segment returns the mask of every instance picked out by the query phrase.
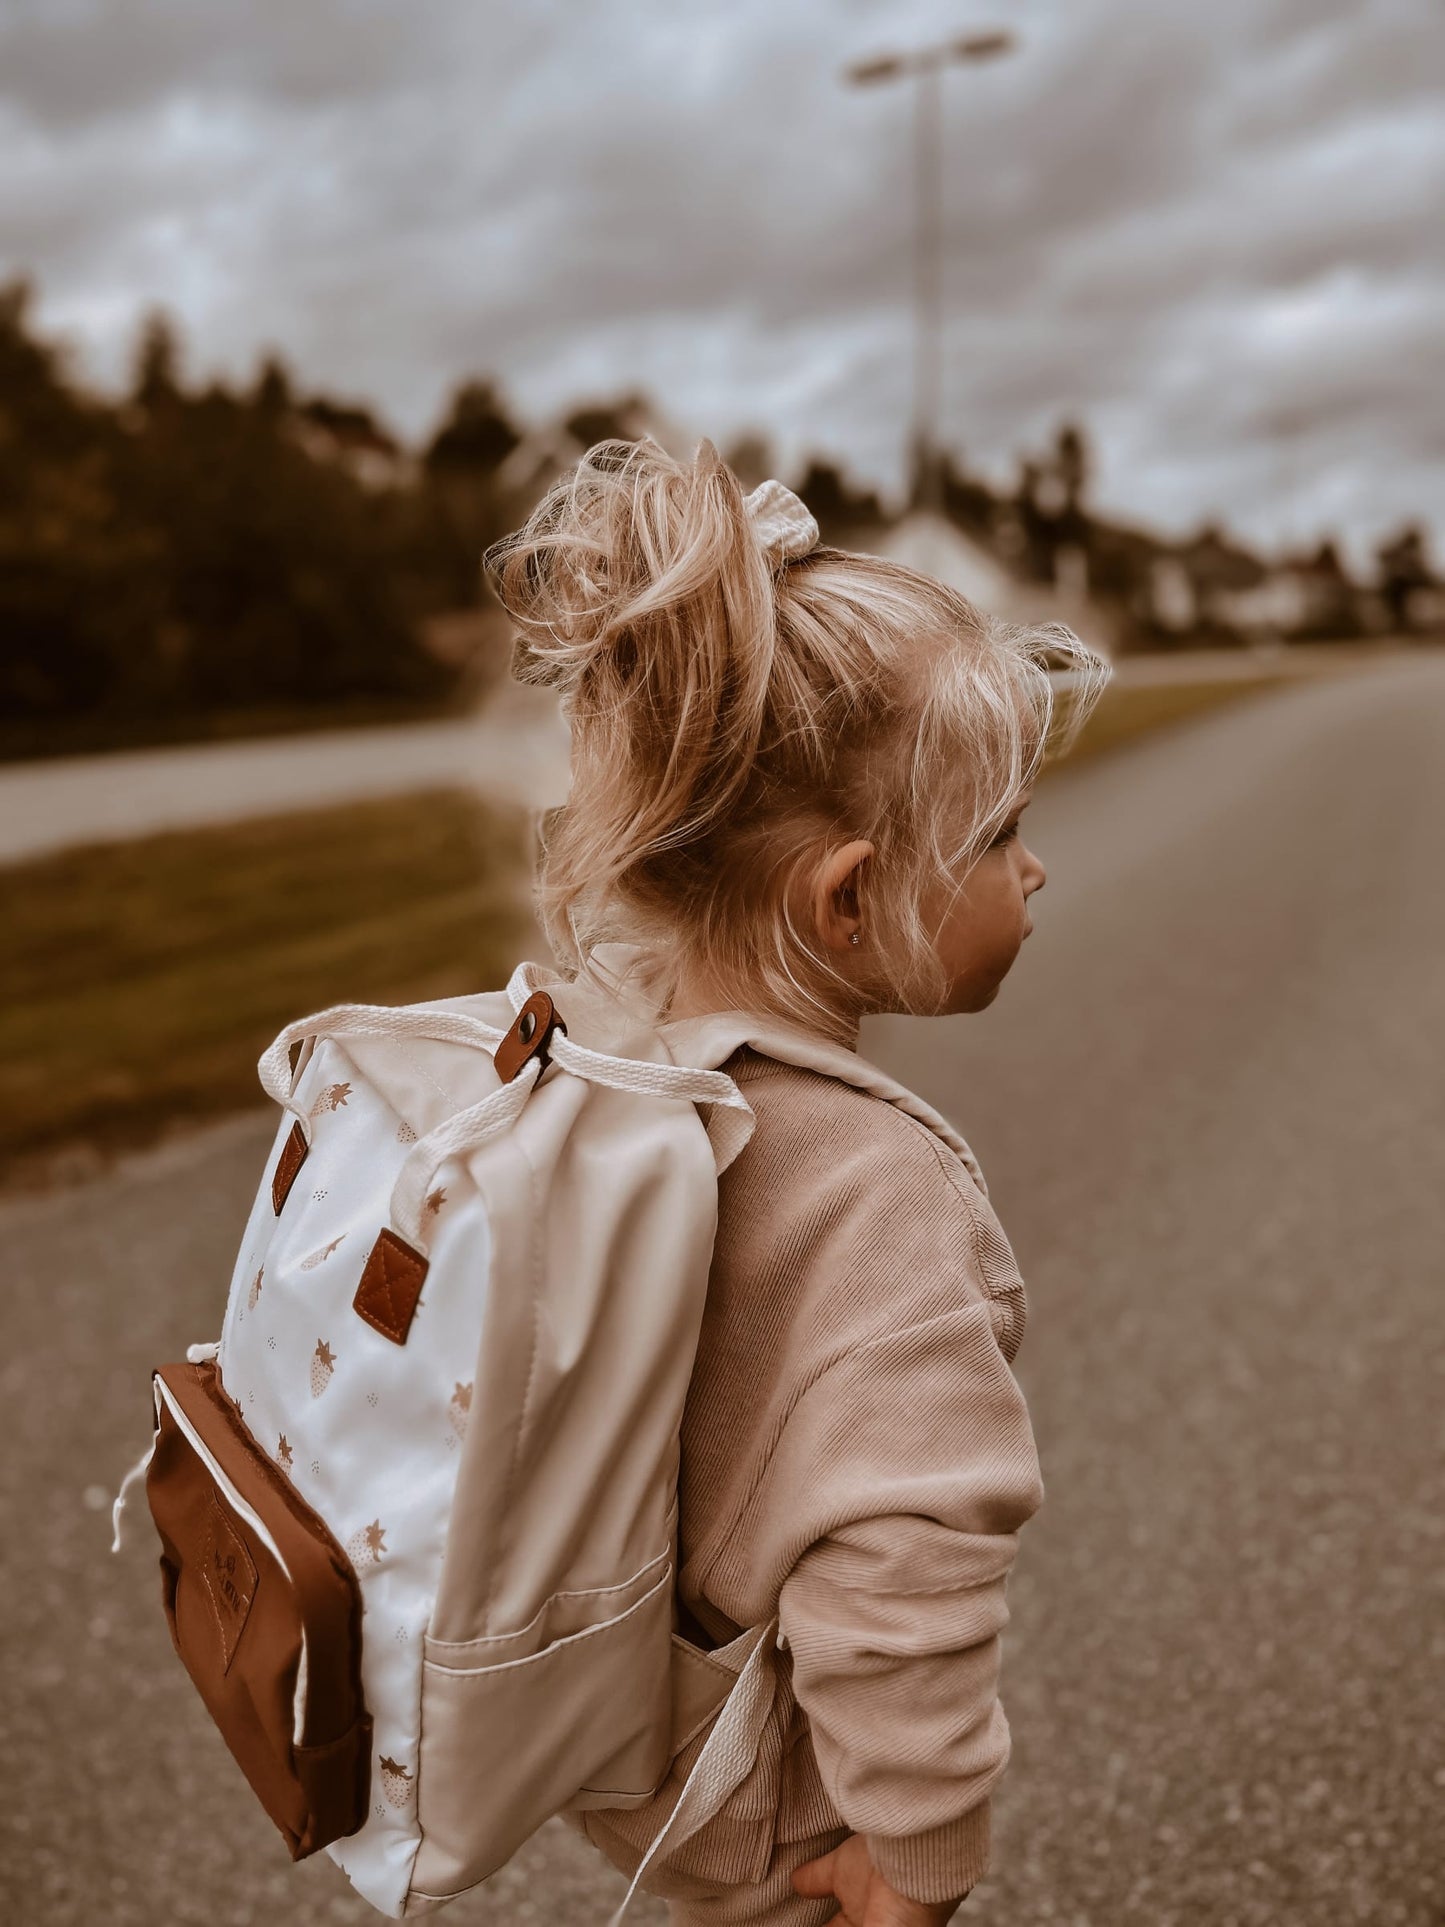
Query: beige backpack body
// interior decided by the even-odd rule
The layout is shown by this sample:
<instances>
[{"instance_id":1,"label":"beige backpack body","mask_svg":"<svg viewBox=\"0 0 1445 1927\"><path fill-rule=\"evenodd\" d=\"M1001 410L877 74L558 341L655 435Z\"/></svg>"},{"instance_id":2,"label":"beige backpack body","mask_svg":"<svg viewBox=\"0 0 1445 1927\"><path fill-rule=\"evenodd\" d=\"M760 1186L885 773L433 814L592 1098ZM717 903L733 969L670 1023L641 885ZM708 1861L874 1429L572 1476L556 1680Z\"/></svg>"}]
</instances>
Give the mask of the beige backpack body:
<instances>
[{"instance_id":1,"label":"beige backpack body","mask_svg":"<svg viewBox=\"0 0 1445 1927\"><path fill-rule=\"evenodd\" d=\"M298 1858L324 1848L370 1903L393 1918L426 1911L485 1881L552 1814L648 1801L682 1744L712 1729L655 1855L691 1836L749 1773L772 1700L775 1622L750 1630L721 1669L675 1632L678 1438L707 1287L717 1215L717 1178L747 1142L753 1115L721 1065L742 1043L886 1096L937 1131L979 1176L967 1147L941 1116L854 1054L796 1027L731 1012L660 1025L621 987L634 947L600 945L577 980L522 963L504 991L403 1007L341 1006L288 1026L260 1061L262 1083L284 1112L237 1256L220 1337L152 1375L153 1443L116 1501L117 1545L131 1482L142 1479L161 1545L164 1605L177 1651L250 1783Z\"/></svg>"}]
</instances>

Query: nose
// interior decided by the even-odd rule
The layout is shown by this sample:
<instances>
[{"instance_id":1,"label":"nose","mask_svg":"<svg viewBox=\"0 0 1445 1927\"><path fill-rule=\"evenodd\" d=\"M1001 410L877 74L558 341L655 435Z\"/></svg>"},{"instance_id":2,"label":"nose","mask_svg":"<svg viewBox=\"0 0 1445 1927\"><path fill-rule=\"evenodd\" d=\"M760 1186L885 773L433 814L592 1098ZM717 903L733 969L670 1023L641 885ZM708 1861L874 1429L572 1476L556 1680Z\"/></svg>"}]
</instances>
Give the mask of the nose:
<instances>
[{"instance_id":1,"label":"nose","mask_svg":"<svg viewBox=\"0 0 1445 1927\"><path fill-rule=\"evenodd\" d=\"M1047 872L1041 862L1030 849L1027 853L1028 863L1025 884L1025 896L1030 895L1043 887L1047 879Z\"/></svg>"}]
</instances>

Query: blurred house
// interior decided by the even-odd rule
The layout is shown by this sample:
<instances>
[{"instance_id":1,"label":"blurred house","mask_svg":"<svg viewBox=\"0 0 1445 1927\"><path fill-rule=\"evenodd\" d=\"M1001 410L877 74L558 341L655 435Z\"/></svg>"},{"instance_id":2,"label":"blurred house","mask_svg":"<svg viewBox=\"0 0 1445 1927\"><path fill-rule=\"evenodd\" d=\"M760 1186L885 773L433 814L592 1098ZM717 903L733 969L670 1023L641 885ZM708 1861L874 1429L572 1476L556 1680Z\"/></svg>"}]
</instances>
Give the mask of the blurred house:
<instances>
[{"instance_id":1,"label":"blurred house","mask_svg":"<svg viewBox=\"0 0 1445 1927\"><path fill-rule=\"evenodd\" d=\"M633 393L611 402L582 405L560 420L524 431L496 470L497 488L525 514L560 476L598 442L612 439L635 440L647 435L674 451L692 446L689 438L643 395Z\"/></svg>"},{"instance_id":2,"label":"blurred house","mask_svg":"<svg viewBox=\"0 0 1445 1927\"><path fill-rule=\"evenodd\" d=\"M363 486L375 491L413 487L420 469L416 458L402 447L364 407L337 403L320 396L298 405L287 422L291 436L315 462L341 467Z\"/></svg>"},{"instance_id":3,"label":"blurred house","mask_svg":"<svg viewBox=\"0 0 1445 1927\"><path fill-rule=\"evenodd\" d=\"M1289 611L1278 600L1265 565L1252 552L1231 541L1216 526L1208 525L1195 537L1177 544L1156 540L1150 545L1145 594L1137 606L1140 616L1167 635L1196 637L1203 631L1225 640L1236 633L1242 641L1253 629L1274 627Z\"/></svg>"},{"instance_id":4,"label":"blurred house","mask_svg":"<svg viewBox=\"0 0 1445 1927\"><path fill-rule=\"evenodd\" d=\"M938 578L978 607L1016 623L1062 622L1090 644L1111 656L1118 652L1122 638L1118 610L1089 594L1086 571L1067 561L1052 583L1019 575L989 546L942 515L916 509L886 530L873 546L877 553Z\"/></svg>"}]
</instances>

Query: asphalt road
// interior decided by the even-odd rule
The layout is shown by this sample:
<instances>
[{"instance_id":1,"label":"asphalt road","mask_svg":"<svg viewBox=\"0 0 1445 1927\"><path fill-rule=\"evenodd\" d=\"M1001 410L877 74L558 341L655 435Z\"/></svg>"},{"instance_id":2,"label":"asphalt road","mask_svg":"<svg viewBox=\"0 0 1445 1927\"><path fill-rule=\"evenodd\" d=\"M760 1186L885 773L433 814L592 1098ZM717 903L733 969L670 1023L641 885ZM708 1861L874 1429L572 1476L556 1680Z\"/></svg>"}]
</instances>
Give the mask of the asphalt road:
<instances>
[{"instance_id":1,"label":"asphalt road","mask_svg":"<svg viewBox=\"0 0 1445 1927\"><path fill-rule=\"evenodd\" d=\"M959 1915L1019 1927L1298 1927L1445 1923L1445 1326L1441 1224L1445 1016L1445 658L1434 656L1261 696L1051 780L1026 819L1051 878L1035 905L1036 930L994 1009L980 1018L866 1020L861 1047L948 1111L977 1150L1029 1285L1032 1322L1018 1363L1039 1435L1048 1499L1026 1532L1012 1587L1004 1688L1016 1749L996 1802L995 1870ZM303 1927L373 1918L323 1856L293 1868L195 1703L165 1639L145 1529L120 1559L108 1555L108 1493L146 1435L147 1367L216 1330L232 1256L272 1125L247 1117L174 1145L80 1189L0 1206L6 1451L0 1459L4 1744L0 1751L0 1913L17 1923ZM551 1830L450 1921L593 1927L616 1902L617 1881L572 1837Z\"/></svg>"}]
</instances>

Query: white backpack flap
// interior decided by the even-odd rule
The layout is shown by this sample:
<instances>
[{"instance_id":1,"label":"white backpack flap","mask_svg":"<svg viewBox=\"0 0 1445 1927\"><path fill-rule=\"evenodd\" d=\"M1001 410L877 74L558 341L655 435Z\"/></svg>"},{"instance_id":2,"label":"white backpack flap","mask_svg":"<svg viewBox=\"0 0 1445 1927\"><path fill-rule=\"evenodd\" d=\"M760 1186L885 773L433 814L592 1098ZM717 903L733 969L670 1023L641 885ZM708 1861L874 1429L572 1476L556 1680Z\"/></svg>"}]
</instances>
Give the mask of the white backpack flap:
<instances>
[{"instance_id":1,"label":"white backpack flap","mask_svg":"<svg viewBox=\"0 0 1445 1927\"><path fill-rule=\"evenodd\" d=\"M346 1837L321 1841L372 1905L395 1917L450 1899L493 1873L542 1822L567 1804L629 1804L649 1798L666 1765L669 1742L678 1433L704 1301L716 1222L716 1172L747 1138L753 1116L728 1077L672 1064L653 1027L593 983L568 984L524 963L503 993L400 1008L340 1007L288 1027L261 1060L263 1083L286 1111L238 1254L219 1352L221 1383L272 1487L280 1474L349 1559L362 1593L361 1680L374 1739L366 1820ZM544 981L555 987L560 1027L504 1082L491 1058ZM287 1683L306 1733L305 1645ZM223 1484L215 1494L229 1533L247 1525ZM700 1788L692 1803L702 1813L717 1797Z\"/></svg>"}]
</instances>

